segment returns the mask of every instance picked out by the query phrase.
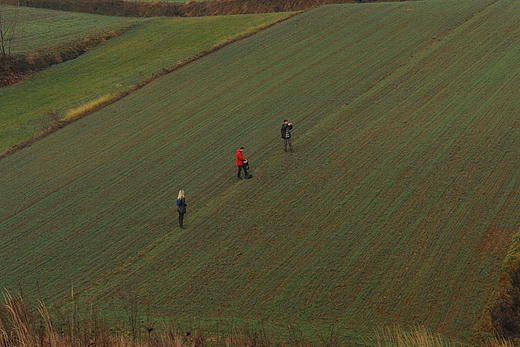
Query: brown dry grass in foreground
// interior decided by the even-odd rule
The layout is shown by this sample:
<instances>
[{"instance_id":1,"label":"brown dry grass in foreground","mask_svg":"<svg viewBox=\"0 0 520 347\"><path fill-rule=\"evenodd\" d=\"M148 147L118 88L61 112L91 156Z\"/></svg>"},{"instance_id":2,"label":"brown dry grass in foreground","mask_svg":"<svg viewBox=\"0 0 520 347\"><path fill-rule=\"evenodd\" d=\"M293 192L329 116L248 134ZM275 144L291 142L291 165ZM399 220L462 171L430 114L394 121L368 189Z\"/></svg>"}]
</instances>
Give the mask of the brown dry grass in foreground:
<instances>
[{"instance_id":1,"label":"brown dry grass in foreground","mask_svg":"<svg viewBox=\"0 0 520 347\"><path fill-rule=\"evenodd\" d=\"M88 322L79 324L79 318L69 318L67 322L56 324L51 317L47 308L43 303L39 302L36 309L31 308L27 301L21 296L14 297L7 292L4 296L4 303L0 308L0 347L91 347L95 346L108 347L182 347L217 346L235 347L278 346L317 347L350 346L339 341L337 334L333 333L329 336L321 339L322 343L317 344L306 341L296 329L289 328L289 341L281 342L269 336L263 331L244 330L230 333L226 336L213 337L205 336L201 331L177 333L170 329L158 334L153 332L154 327L148 324L141 334L132 328L125 332L121 331L115 332L95 316L89 317ZM382 347L458 347L467 345L442 338L440 335L431 333L423 327L418 327L409 332L401 329L387 329L375 334L374 341L367 341L367 345ZM485 347L514 347L513 343L493 338L481 345Z\"/></svg>"}]
</instances>

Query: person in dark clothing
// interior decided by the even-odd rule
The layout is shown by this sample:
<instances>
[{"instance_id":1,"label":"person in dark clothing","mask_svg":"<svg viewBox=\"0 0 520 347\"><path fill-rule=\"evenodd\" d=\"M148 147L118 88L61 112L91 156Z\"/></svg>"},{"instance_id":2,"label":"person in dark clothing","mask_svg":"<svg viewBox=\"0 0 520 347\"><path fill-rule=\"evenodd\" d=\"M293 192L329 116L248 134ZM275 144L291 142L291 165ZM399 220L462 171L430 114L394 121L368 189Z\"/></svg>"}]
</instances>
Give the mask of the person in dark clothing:
<instances>
[{"instance_id":1,"label":"person in dark clothing","mask_svg":"<svg viewBox=\"0 0 520 347\"><path fill-rule=\"evenodd\" d=\"M177 203L178 207L177 210L179 214L179 228L184 229L183 223L184 219L184 215L186 212L186 206L187 206L185 198L184 190L180 190L178 196Z\"/></svg>"},{"instance_id":2,"label":"person in dark clothing","mask_svg":"<svg viewBox=\"0 0 520 347\"><path fill-rule=\"evenodd\" d=\"M245 179L249 177L245 163L247 163L247 158L246 160L243 156L244 147L240 147L236 152L236 164L238 168L237 177L239 179L241 179L241 171L243 170L245 175Z\"/></svg>"},{"instance_id":3,"label":"person in dark clothing","mask_svg":"<svg viewBox=\"0 0 520 347\"><path fill-rule=\"evenodd\" d=\"M284 120L281 130L281 136L284 140L284 151L287 152L287 147L289 147L290 151L293 152L293 150L291 140L291 131L293 127L292 123L289 123L288 120Z\"/></svg>"}]
</instances>

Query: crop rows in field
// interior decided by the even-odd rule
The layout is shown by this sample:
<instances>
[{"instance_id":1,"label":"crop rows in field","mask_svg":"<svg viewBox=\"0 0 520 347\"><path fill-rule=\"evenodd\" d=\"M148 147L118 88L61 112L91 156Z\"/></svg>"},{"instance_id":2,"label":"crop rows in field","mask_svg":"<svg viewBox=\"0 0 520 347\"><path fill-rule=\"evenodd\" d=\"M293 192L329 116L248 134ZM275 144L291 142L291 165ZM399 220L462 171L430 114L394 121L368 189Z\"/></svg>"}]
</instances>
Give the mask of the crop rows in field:
<instances>
[{"instance_id":1,"label":"crop rows in field","mask_svg":"<svg viewBox=\"0 0 520 347\"><path fill-rule=\"evenodd\" d=\"M108 94L113 95L120 92L125 92L133 86L143 82L162 69L170 67L224 42L282 19L289 15L285 13L197 18L163 18L142 22L121 36L110 40L86 53L79 58L56 66L36 74L32 78L12 86L0 90L0 153L30 138L66 115L69 111ZM46 37L40 44L49 44L59 39L63 40L63 28L69 29L75 25L89 27L89 23L112 25L115 20L109 17L92 15L63 15L59 16L52 11L21 9L37 16L41 12L37 19L30 18L20 22L21 30ZM55 35L47 34L47 31L33 29L39 25ZM47 23L48 18L54 18L54 23ZM128 19L124 22L131 24Z\"/></svg>"},{"instance_id":2,"label":"crop rows in field","mask_svg":"<svg viewBox=\"0 0 520 347\"><path fill-rule=\"evenodd\" d=\"M304 326L311 335L335 324L347 340L371 332L374 326L420 324L455 337L467 338L484 308L511 237L519 226L515 216L519 173L517 120L518 62L516 41L519 4L512 0L460 2L443 0L428 2L325 6L308 12L219 51L165 77L109 107L0 162L2 180L0 221L3 286L36 285L44 299L62 303L71 281L80 293L78 302L92 302L114 316L124 316L124 307L134 294L156 316L173 316L177 321L216 322L263 322L280 326L290 324ZM236 182L233 151L243 144L255 178ZM295 123L294 153L282 153L278 129L285 117ZM176 229L174 198L180 188L187 190L187 230Z\"/></svg>"}]
</instances>

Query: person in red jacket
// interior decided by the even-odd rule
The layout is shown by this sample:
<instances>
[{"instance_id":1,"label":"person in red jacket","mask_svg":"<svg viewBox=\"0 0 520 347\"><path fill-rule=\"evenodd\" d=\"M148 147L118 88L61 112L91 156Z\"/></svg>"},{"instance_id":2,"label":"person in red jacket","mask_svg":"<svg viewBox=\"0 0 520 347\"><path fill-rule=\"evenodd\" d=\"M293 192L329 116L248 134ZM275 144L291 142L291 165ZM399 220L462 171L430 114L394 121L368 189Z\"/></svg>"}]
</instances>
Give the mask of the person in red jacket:
<instances>
[{"instance_id":1,"label":"person in red jacket","mask_svg":"<svg viewBox=\"0 0 520 347\"><path fill-rule=\"evenodd\" d=\"M248 176L247 169L245 163L247 163L247 159L243 157L243 155L244 147L240 147L237 151L236 149L236 164L238 168L237 178L240 179L241 179L241 171L244 170L245 178L249 177Z\"/></svg>"}]
</instances>

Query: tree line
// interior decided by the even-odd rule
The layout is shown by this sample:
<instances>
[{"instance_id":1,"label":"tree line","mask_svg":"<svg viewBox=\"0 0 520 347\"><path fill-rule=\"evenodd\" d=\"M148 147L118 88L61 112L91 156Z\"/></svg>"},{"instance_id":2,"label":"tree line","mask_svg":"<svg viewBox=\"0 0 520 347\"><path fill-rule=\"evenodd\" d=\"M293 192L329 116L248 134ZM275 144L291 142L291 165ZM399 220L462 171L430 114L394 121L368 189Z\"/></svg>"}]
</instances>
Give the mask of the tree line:
<instances>
[{"instance_id":1,"label":"tree line","mask_svg":"<svg viewBox=\"0 0 520 347\"><path fill-rule=\"evenodd\" d=\"M190 17L224 15L269 13L280 12L301 11L325 4L342 3L380 2L384 0L225 0L203 1L191 0L187 2L141 1L109 0L20 0L0 0L0 3L8 5L18 5L39 8L115 16L136 17L175 16ZM385 2L392 1L406 1L404 0L385 0Z\"/></svg>"}]
</instances>

